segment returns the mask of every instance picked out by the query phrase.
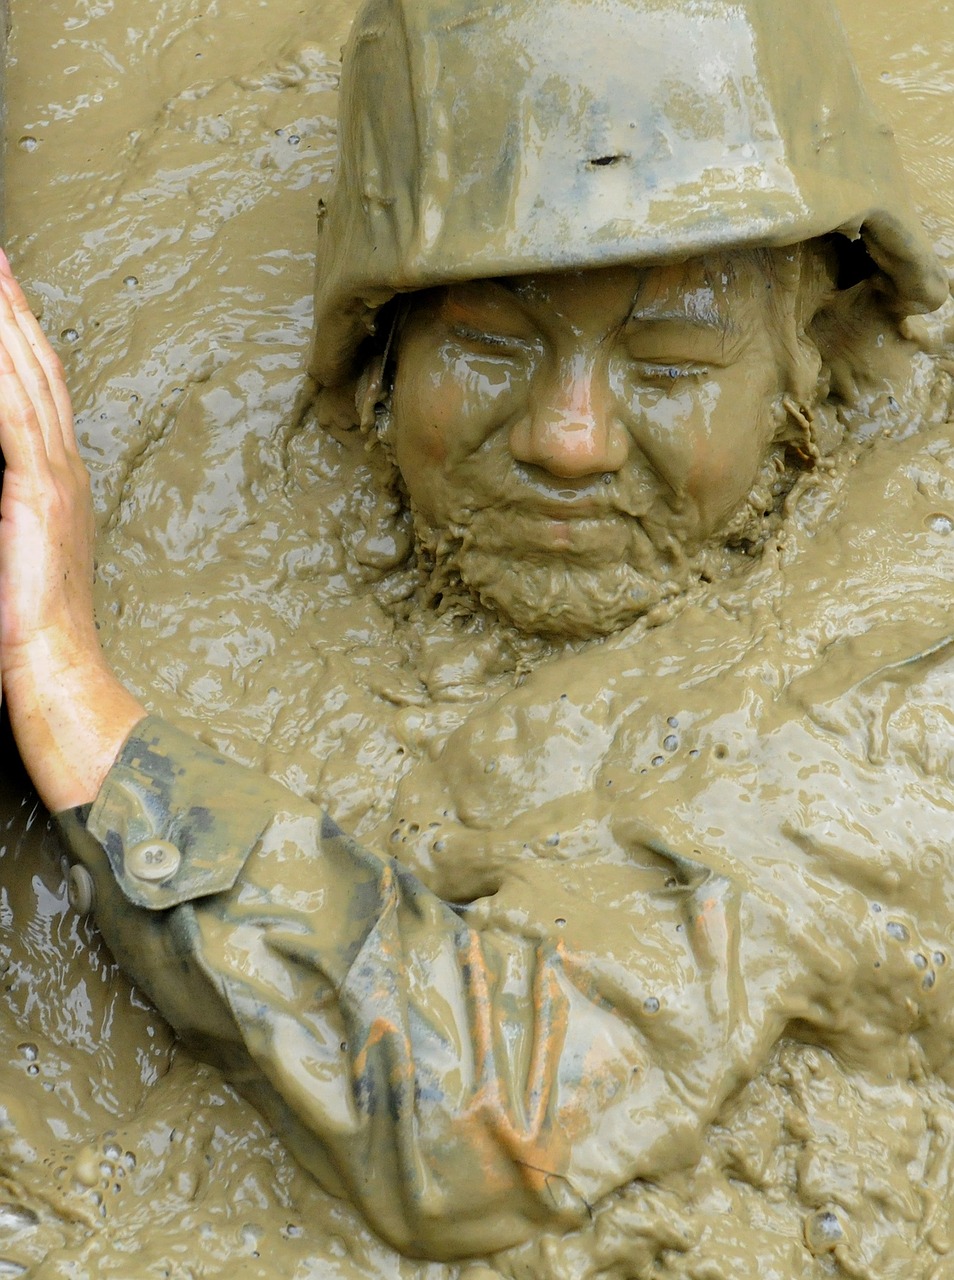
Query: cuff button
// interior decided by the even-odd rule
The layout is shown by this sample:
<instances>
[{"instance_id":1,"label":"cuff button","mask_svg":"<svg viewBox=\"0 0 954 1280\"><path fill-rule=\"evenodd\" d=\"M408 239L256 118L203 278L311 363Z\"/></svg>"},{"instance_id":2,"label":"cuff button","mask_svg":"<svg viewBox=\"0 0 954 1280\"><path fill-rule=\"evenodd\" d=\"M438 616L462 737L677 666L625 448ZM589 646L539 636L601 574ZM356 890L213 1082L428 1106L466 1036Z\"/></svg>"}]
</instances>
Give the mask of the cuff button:
<instances>
[{"instance_id":1,"label":"cuff button","mask_svg":"<svg viewBox=\"0 0 954 1280\"><path fill-rule=\"evenodd\" d=\"M68 872L67 881L67 896L69 904L77 913L85 915L90 913L94 905L95 898L94 883L91 875L85 867L78 865L73 865Z\"/></svg>"},{"instance_id":2,"label":"cuff button","mask_svg":"<svg viewBox=\"0 0 954 1280\"><path fill-rule=\"evenodd\" d=\"M139 880L150 882L163 881L175 874L181 864L181 854L178 848L169 841L155 839L139 843L127 850L125 856L125 869L127 873Z\"/></svg>"}]
</instances>

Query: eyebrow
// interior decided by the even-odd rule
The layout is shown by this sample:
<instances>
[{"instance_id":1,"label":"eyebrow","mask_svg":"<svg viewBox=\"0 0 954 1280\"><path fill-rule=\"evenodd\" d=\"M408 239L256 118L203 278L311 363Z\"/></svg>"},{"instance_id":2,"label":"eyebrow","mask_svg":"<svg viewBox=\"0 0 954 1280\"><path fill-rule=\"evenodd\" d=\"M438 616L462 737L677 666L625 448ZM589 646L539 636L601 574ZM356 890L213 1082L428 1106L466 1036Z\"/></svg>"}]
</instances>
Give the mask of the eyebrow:
<instances>
[{"instance_id":1,"label":"eyebrow","mask_svg":"<svg viewBox=\"0 0 954 1280\"><path fill-rule=\"evenodd\" d=\"M651 301L643 312L639 308L639 293L638 289L626 319L627 324L633 321L649 325L675 324L698 330L717 334L724 339L739 337L740 328L733 319L710 306L700 307L691 311L677 308L657 309ZM487 282L501 287L522 306L523 300L520 295L520 280L514 276L487 277Z\"/></svg>"},{"instance_id":2,"label":"eyebrow","mask_svg":"<svg viewBox=\"0 0 954 1280\"><path fill-rule=\"evenodd\" d=\"M661 325L670 324L716 332L726 336L735 336L738 332L738 327L732 319L711 308L693 312L678 309L658 310L651 306L642 311L636 301L627 318L627 323L637 321L642 324Z\"/></svg>"}]
</instances>

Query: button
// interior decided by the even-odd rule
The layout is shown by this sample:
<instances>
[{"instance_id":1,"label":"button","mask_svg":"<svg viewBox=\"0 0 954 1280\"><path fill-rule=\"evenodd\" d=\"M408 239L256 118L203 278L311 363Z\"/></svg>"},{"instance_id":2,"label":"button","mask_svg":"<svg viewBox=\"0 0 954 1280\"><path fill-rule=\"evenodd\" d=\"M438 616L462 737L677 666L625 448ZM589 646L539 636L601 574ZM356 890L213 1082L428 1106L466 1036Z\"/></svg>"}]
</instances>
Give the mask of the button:
<instances>
[{"instance_id":1,"label":"button","mask_svg":"<svg viewBox=\"0 0 954 1280\"><path fill-rule=\"evenodd\" d=\"M138 879L151 882L165 880L175 874L181 862L181 854L177 847L169 841L154 839L137 844L128 850L125 857L125 868L128 873Z\"/></svg>"},{"instance_id":2,"label":"button","mask_svg":"<svg viewBox=\"0 0 954 1280\"><path fill-rule=\"evenodd\" d=\"M92 877L85 867L78 865L73 865L69 870L67 880L67 895L70 906L77 912L84 915L89 913L93 907L95 899L94 883Z\"/></svg>"}]
</instances>

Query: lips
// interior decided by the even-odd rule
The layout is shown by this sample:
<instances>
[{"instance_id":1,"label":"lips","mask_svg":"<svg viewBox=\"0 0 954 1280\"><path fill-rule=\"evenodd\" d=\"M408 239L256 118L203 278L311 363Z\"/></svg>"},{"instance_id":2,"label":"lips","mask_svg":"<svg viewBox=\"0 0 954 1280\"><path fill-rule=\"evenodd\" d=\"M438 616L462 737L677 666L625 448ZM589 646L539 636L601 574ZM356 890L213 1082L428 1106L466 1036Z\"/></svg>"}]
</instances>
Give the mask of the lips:
<instances>
[{"instance_id":1,"label":"lips","mask_svg":"<svg viewBox=\"0 0 954 1280\"><path fill-rule=\"evenodd\" d=\"M507 559L529 557L548 559L553 556L568 557L581 566L597 568L609 562L639 558L635 547L644 544L645 538L636 522L623 516L613 507L605 503L575 504L535 500L498 506L494 516L488 511L468 525L465 537L467 544L478 543L487 551L495 553Z\"/></svg>"},{"instance_id":2,"label":"lips","mask_svg":"<svg viewBox=\"0 0 954 1280\"><path fill-rule=\"evenodd\" d=\"M509 504L509 509L517 514L526 515L561 521L611 518L619 514L616 508L607 504L593 501L565 501L561 500L545 501L535 499L530 501L516 502Z\"/></svg>"},{"instance_id":3,"label":"lips","mask_svg":"<svg viewBox=\"0 0 954 1280\"><path fill-rule=\"evenodd\" d=\"M618 502L618 495L608 486L594 492L593 487L589 485L576 492L571 488L546 491L545 487L528 486L500 495L494 505L515 516L528 516L561 521L589 519L604 519L618 516L623 513Z\"/></svg>"},{"instance_id":4,"label":"lips","mask_svg":"<svg viewBox=\"0 0 954 1280\"><path fill-rule=\"evenodd\" d=\"M514 484L503 486L490 505L510 516L536 518L561 522L622 519L639 521L646 517L659 497L656 487L640 479L638 483L627 482L628 478L616 475L609 483L602 483L592 476L577 487L572 485Z\"/></svg>"}]
</instances>

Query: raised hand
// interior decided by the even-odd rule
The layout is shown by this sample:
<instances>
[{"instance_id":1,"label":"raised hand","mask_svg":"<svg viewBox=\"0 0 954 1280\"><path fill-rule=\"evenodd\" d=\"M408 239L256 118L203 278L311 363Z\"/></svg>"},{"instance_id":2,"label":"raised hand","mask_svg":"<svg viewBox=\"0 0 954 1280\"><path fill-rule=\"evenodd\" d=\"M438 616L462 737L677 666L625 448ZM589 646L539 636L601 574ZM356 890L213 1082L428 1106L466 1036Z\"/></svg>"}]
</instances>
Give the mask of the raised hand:
<instances>
[{"instance_id":1,"label":"raised hand","mask_svg":"<svg viewBox=\"0 0 954 1280\"><path fill-rule=\"evenodd\" d=\"M0 444L6 463L0 505L0 680L21 755L42 798L52 810L92 801L126 734L145 713L108 668L96 634L92 598L94 528L87 473L79 455L63 370L0 250Z\"/></svg>"}]
</instances>

